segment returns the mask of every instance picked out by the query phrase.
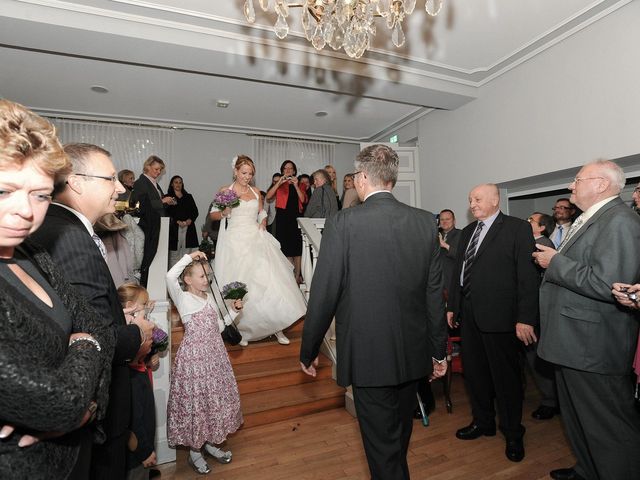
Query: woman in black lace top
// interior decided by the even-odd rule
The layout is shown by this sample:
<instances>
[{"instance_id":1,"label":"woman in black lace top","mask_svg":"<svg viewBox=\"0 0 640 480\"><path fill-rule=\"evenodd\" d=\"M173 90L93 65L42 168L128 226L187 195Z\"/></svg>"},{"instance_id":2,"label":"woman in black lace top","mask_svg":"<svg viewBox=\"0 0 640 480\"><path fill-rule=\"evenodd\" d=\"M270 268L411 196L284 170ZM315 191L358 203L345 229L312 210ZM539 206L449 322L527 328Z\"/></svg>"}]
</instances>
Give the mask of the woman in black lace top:
<instances>
[{"instance_id":1,"label":"woman in black lace top","mask_svg":"<svg viewBox=\"0 0 640 480\"><path fill-rule=\"evenodd\" d=\"M50 123L20 105L0 99L0 292L0 435L0 478L58 479L69 478L88 478L88 462L81 452L81 445L90 445L93 437L100 439L92 417L101 417L106 409L110 367L114 341L112 331L67 284L47 254L26 239L43 222L50 200L56 174L67 173L69 165Z\"/></svg>"}]
</instances>

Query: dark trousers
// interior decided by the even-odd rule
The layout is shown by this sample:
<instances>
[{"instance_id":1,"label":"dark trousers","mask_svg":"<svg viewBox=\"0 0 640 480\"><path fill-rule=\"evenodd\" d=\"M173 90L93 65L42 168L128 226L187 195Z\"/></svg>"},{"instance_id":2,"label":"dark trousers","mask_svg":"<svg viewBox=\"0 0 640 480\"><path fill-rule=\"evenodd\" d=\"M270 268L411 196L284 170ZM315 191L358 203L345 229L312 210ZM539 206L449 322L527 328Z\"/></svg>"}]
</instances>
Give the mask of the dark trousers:
<instances>
[{"instance_id":1,"label":"dark trousers","mask_svg":"<svg viewBox=\"0 0 640 480\"><path fill-rule=\"evenodd\" d=\"M103 445L94 445L92 453L91 466L91 480L124 480L126 475L126 465L127 443L129 436L129 432L127 431L117 436L107 439Z\"/></svg>"},{"instance_id":2,"label":"dark trousers","mask_svg":"<svg viewBox=\"0 0 640 480\"><path fill-rule=\"evenodd\" d=\"M494 429L495 425L496 405L499 416L499 427L507 439L521 439L525 430L521 423L523 399L522 370L520 360L520 343L514 332L498 333L482 332L478 327L474 316L470 298L464 297L461 324L461 352L464 369L465 384L470 398L474 422L483 429Z\"/></svg>"},{"instance_id":3,"label":"dark trousers","mask_svg":"<svg viewBox=\"0 0 640 480\"><path fill-rule=\"evenodd\" d=\"M417 381L412 381L397 386L379 387L359 387L353 386L354 399L360 430L372 480L408 480L410 476L406 458L413 425L413 412L417 403L416 397Z\"/></svg>"},{"instance_id":4,"label":"dark trousers","mask_svg":"<svg viewBox=\"0 0 640 480\"><path fill-rule=\"evenodd\" d=\"M558 366L556 373L556 380L561 413L567 436L577 460L575 471L588 480L616 480L640 478L640 413L634 408L633 385L629 375L620 376L596 374Z\"/></svg>"},{"instance_id":5,"label":"dark trousers","mask_svg":"<svg viewBox=\"0 0 640 480\"><path fill-rule=\"evenodd\" d=\"M541 395L540 405L554 408L558 407L558 402L555 381L555 369L554 365L540 358L537 354L538 341L535 343L525 347L525 353L528 364L536 385Z\"/></svg>"}]
</instances>

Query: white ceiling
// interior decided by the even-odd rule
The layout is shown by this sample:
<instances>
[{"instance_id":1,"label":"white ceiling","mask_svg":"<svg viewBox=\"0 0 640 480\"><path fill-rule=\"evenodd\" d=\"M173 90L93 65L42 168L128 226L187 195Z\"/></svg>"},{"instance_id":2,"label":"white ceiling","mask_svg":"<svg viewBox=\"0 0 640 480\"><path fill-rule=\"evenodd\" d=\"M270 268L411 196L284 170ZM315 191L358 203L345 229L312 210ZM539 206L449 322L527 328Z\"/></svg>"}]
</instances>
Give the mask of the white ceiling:
<instances>
[{"instance_id":1,"label":"white ceiling","mask_svg":"<svg viewBox=\"0 0 640 480\"><path fill-rule=\"evenodd\" d=\"M416 11L405 21L406 45L401 49L394 48L381 21L373 48L357 61L330 50L317 53L301 35L299 9L292 10L291 33L286 40L278 40L270 29L276 18L261 11L256 0L257 24L247 25L242 14L243 0L89 0L77 1L39 0L0 0L0 96L19 101L42 113L59 116L152 123L198 128L360 142L375 139L435 109L454 109L476 98L486 83L629 2L631 0L447 0L440 15L432 19L423 10L424 0L417 0ZM104 85L110 91L103 95L89 90L92 85ZM214 105L218 99L229 100L230 107L222 110ZM329 114L319 119L313 113L323 110Z\"/></svg>"}]
</instances>

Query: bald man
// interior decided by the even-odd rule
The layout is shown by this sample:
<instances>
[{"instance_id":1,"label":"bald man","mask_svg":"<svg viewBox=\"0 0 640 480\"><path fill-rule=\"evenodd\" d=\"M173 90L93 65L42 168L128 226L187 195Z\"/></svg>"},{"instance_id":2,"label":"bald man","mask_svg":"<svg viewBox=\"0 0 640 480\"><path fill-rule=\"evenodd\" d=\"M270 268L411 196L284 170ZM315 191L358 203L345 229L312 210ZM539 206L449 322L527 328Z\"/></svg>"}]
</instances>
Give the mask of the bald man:
<instances>
[{"instance_id":1,"label":"bald man","mask_svg":"<svg viewBox=\"0 0 640 480\"><path fill-rule=\"evenodd\" d=\"M525 457L523 438L525 429L521 423L523 395L520 355L522 344L529 345L537 341L533 328L538 323L538 291L539 275L531 257L535 247L530 225L526 221L505 215L499 211L500 196L496 184L486 184L475 187L469 194L470 210L476 221L467 226L461 234L455 269L450 287L447 317L450 327L461 324L462 356L466 385L470 398L473 417L472 423L456 432L457 439L472 440L496 434L496 404L499 417L499 426L506 439L505 455L510 461L519 462Z\"/></svg>"}]
</instances>

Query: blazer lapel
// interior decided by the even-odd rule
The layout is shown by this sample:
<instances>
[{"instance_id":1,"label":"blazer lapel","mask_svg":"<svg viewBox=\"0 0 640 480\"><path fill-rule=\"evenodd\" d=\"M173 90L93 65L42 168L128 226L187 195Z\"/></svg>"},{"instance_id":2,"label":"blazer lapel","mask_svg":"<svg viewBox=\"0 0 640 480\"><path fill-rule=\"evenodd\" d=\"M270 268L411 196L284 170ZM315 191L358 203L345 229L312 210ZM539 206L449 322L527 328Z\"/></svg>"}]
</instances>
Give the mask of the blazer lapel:
<instances>
[{"instance_id":1,"label":"blazer lapel","mask_svg":"<svg viewBox=\"0 0 640 480\"><path fill-rule=\"evenodd\" d=\"M599 218L603 214L610 209L622 203L622 200L618 197L617 197L604 205L570 238L566 245L562 247L562 252L566 252L573 245Z\"/></svg>"},{"instance_id":2,"label":"blazer lapel","mask_svg":"<svg viewBox=\"0 0 640 480\"><path fill-rule=\"evenodd\" d=\"M475 258L479 257L486 249L493 239L497 234L501 228L503 223L503 214L500 212L491 226L479 247L476 253Z\"/></svg>"}]
</instances>

